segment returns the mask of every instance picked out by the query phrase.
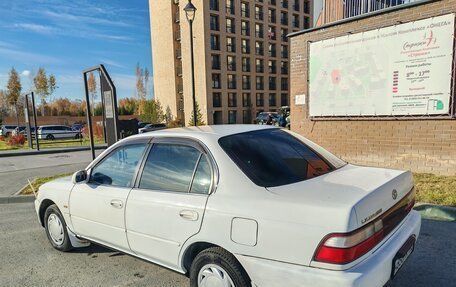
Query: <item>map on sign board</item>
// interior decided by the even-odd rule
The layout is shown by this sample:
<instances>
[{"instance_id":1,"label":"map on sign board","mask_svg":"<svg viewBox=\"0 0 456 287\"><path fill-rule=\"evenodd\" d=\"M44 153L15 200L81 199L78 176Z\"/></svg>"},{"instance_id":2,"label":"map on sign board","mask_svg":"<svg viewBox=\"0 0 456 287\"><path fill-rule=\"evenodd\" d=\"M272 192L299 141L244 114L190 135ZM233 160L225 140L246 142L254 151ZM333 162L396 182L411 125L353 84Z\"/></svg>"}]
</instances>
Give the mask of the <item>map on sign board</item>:
<instances>
[{"instance_id":1,"label":"map on sign board","mask_svg":"<svg viewBox=\"0 0 456 287\"><path fill-rule=\"evenodd\" d=\"M380 116L449 114L453 53L454 25L454 14L446 15L369 31L316 42L310 44L309 67L309 113L310 117L327 116Z\"/></svg>"}]
</instances>

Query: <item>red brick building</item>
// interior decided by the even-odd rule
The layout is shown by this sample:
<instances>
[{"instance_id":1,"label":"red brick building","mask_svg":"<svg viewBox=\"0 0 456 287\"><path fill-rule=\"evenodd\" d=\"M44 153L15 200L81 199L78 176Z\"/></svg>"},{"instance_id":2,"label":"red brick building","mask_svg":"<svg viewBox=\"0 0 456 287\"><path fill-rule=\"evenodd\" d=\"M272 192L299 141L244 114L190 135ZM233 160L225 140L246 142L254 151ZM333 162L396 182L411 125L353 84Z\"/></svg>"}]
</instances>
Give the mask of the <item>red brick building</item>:
<instances>
[{"instance_id":1,"label":"red brick building","mask_svg":"<svg viewBox=\"0 0 456 287\"><path fill-rule=\"evenodd\" d=\"M309 93L309 52L311 43L383 28L449 14L456 12L456 0L443 0L439 1L420 1L382 9L365 14L327 23L321 26L296 33L290 35L290 59L291 91L290 95L291 113L291 128L326 148L343 159L356 164L396 168L401 169L409 169L415 172L424 172L447 175L456 175L456 128L454 86L454 53L451 63L452 76L449 84L450 88L449 113L442 115L405 116L380 117L376 116L356 117L312 117L309 113L312 104ZM454 24L451 39L454 48ZM342 17L347 8L338 8L342 13Z\"/></svg>"}]
</instances>

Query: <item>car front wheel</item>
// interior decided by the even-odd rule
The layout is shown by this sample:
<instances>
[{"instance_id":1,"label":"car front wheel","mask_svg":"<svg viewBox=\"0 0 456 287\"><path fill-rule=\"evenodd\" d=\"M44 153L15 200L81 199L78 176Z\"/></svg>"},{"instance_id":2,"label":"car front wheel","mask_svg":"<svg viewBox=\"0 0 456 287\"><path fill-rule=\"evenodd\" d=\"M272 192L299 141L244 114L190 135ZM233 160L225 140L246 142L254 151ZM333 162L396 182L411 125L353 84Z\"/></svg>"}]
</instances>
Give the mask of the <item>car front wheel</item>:
<instances>
[{"instance_id":1,"label":"car front wheel","mask_svg":"<svg viewBox=\"0 0 456 287\"><path fill-rule=\"evenodd\" d=\"M73 247L71 244L68 234L66 224L64 218L59 210L56 205L51 205L46 209L44 218L45 228L48 239L53 247L58 250L66 252L72 249Z\"/></svg>"},{"instance_id":2,"label":"car front wheel","mask_svg":"<svg viewBox=\"0 0 456 287\"><path fill-rule=\"evenodd\" d=\"M228 287L250 287L251 285L249 277L241 265L233 255L222 248L218 247L210 248L203 251L197 255L192 264L190 270L190 283L191 287L207 287L211 286Z\"/></svg>"}]
</instances>

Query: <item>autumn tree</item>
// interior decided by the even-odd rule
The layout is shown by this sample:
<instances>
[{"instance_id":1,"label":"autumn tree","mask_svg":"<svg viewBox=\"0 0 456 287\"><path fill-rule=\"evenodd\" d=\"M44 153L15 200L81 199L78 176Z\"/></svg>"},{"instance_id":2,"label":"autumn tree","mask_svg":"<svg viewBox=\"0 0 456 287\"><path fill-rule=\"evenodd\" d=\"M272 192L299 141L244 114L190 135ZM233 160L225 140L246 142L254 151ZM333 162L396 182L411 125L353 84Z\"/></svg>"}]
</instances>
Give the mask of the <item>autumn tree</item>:
<instances>
[{"instance_id":1,"label":"autumn tree","mask_svg":"<svg viewBox=\"0 0 456 287\"><path fill-rule=\"evenodd\" d=\"M165 116L165 120L168 125L171 121L173 121L173 117L171 109L169 106L169 104L166 109Z\"/></svg>"},{"instance_id":2,"label":"autumn tree","mask_svg":"<svg viewBox=\"0 0 456 287\"><path fill-rule=\"evenodd\" d=\"M153 99L151 100L145 100L144 103L144 108L143 113L140 117L141 121L145 122L156 123L162 123L165 118L165 117L161 104L158 100Z\"/></svg>"},{"instance_id":3,"label":"autumn tree","mask_svg":"<svg viewBox=\"0 0 456 287\"><path fill-rule=\"evenodd\" d=\"M197 116L197 126L205 125L205 123L203 119L203 115L200 110L198 102L195 103L195 104ZM191 116L191 117L189 121L189 126L194 126L194 118L193 111L192 109Z\"/></svg>"},{"instance_id":4,"label":"autumn tree","mask_svg":"<svg viewBox=\"0 0 456 287\"><path fill-rule=\"evenodd\" d=\"M16 118L17 122L17 126L19 126L19 122L18 103L19 99L22 88L19 76L17 72L14 68L14 67L10 70L9 74L9 78L7 86L7 100L8 104L15 107Z\"/></svg>"},{"instance_id":5,"label":"autumn tree","mask_svg":"<svg viewBox=\"0 0 456 287\"><path fill-rule=\"evenodd\" d=\"M0 91L0 123L3 123L3 118L7 116L8 111L8 107L7 98L5 91L1 90Z\"/></svg>"},{"instance_id":6,"label":"autumn tree","mask_svg":"<svg viewBox=\"0 0 456 287\"><path fill-rule=\"evenodd\" d=\"M131 98L124 98L120 100L119 99L118 109L119 115L134 115L138 108L138 100L133 97Z\"/></svg>"},{"instance_id":7,"label":"autumn tree","mask_svg":"<svg viewBox=\"0 0 456 287\"><path fill-rule=\"evenodd\" d=\"M48 79L48 85L50 100L50 102L52 102L51 98L54 91L58 88L56 80L56 77L52 74L51 74Z\"/></svg>"},{"instance_id":8,"label":"autumn tree","mask_svg":"<svg viewBox=\"0 0 456 287\"><path fill-rule=\"evenodd\" d=\"M138 108L138 113L139 115L143 114L144 110L144 107L147 96L147 88L150 75L148 70L147 68L143 69L140 67L139 63L137 63L136 70L136 92L138 100L139 105Z\"/></svg>"},{"instance_id":9,"label":"autumn tree","mask_svg":"<svg viewBox=\"0 0 456 287\"><path fill-rule=\"evenodd\" d=\"M35 92L41 99L41 110L42 108L41 114L45 116L45 107L46 99L49 95L49 89L48 80L45 69L42 67L40 67L34 79Z\"/></svg>"},{"instance_id":10,"label":"autumn tree","mask_svg":"<svg viewBox=\"0 0 456 287\"><path fill-rule=\"evenodd\" d=\"M96 100L97 96L97 83L93 72L90 72L88 79L87 86L88 84L88 90L91 98L91 102L90 104L92 111L92 115L96 115L94 113L94 105L95 105L94 101Z\"/></svg>"}]
</instances>

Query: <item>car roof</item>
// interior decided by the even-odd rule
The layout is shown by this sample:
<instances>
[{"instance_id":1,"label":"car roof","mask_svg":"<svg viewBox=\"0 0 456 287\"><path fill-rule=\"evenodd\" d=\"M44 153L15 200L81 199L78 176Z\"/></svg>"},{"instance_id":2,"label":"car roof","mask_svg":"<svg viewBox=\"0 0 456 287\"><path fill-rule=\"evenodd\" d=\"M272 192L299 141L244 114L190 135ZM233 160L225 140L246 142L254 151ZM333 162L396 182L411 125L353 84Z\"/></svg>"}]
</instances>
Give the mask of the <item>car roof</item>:
<instances>
[{"instance_id":1,"label":"car roof","mask_svg":"<svg viewBox=\"0 0 456 287\"><path fill-rule=\"evenodd\" d=\"M206 125L208 126L188 127L178 128L164 129L141 134L133 136L130 138L147 137L151 138L157 136L182 137L191 137L199 139L208 138L219 138L230 135L252 131L270 129L278 127L263 125Z\"/></svg>"}]
</instances>

